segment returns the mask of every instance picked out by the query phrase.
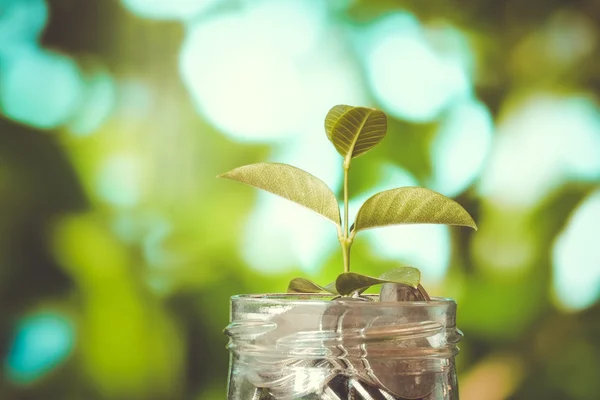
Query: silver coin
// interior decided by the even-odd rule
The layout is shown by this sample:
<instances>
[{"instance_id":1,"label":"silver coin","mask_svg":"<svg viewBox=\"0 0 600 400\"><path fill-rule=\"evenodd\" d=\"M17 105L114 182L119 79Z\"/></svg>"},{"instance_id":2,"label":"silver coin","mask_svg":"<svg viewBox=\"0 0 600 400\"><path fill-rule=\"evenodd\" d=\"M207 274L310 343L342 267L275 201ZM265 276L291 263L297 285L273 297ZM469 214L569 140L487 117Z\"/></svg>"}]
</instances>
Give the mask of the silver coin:
<instances>
[{"instance_id":1,"label":"silver coin","mask_svg":"<svg viewBox=\"0 0 600 400\"><path fill-rule=\"evenodd\" d=\"M361 299L351 298L346 297L331 302L324 314L321 323L321 330L330 333L327 335L335 339L335 344L330 344L338 350L333 356L347 375L354 375L366 382L374 382L368 373L369 365L366 358L367 353L364 341L361 332L367 325L368 321L366 316L362 314L360 308L352 307L352 303Z\"/></svg>"},{"instance_id":2,"label":"silver coin","mask_svg":"<svg viewBox=\"0 0 600 400\"><path fill-rule=\"evenodd\" d=\"M350 298L341 298L330 305L323 315L321 321L321 330L325 332L325 337L335 338L331 345L338 349L338 353L333 355L349 378L346 382L357 398L369 400L412 399L421 399L430 395L435 385L436 374L425 372L417 365L419 361L402 360L386 357L385 353L394 345L396 351L417 352L421 349L431 347L427 337L440 326L429 320L426 309L410 308L410 315L388 315L374 318L363 314L359 307L353 307L353 302L358 300ZM412 301L428 301L429 297L422 287L416 289L405 285L395 284L386 284L380 296L381 301L395 302ZM328 386L329 390L324 391L330 398L334 398L332 393L342 399L347 398L338 377L331 381L335 386Z\"/></svg>"},{"instance_id":3,"label":"silver coin","mask_svg":"<svg viewBox=\"0 0 600 400\"><path fill-rule=\"evenodd\" d=\"M284 400L298 398L312 390L315 383L306 377L311 375L307 373L319 360L308 358L302 358L293 355L294 347L279 346L280 342L299 332L315 332L319 329L321 318L321 308L310 305L305 305L273 315L267 322L271 328L260 333L254 340L254 346L266 349L276 348L281 349L283 358L279 359L274 359L270 357L254 357L245 363L252 366L247 373L247 378L255 387L264 388L270 393L270 399Z\"/></svg>"},{"instance_id":4,"label":"silver coin","mask_svg":"<svg viewBox=\"0 0 600 400\"><path fill-rule=\"evenodd\" d=\"M423 372L423 368L419 368L420 361L408 359L403 360L381 357L374 357L369 361L372 372L372 378L380 385L384 392L406 399L419 399L427 396L433 391L436 381L436 374L432 372ZM406 339L394 341L395 351L405 350L408 352L431 347L426 337L434 332L440 325L434 323L426 324L429 318L426 309L410 308L410 315L398 315L396 322L386 318L377 318L371 321L369 328L384 327L391 327L395 326L408 328L403 334ZM380 301L387 302L429 301L430 299L427 293L420 284L418 288L396 283L386 283L381 286ZM379 344L375 343L367 347L368 351L374 352ZM414 333L415 338L410 338L410 333ZM415 326L412 330L409 326Z\"/></svg>"},{"instance_id":5,"label":"silver coin","mask_svg":"<svg viewBox=\"0 0 600 400\"><path fill-rule=\"evenodd\" d=\"M384 283L381 287L379 300L382 302L394 302L417 301L430 301L430 297L423 287L419 284L417 288L402 284L396 283Z\"/></svg>"}]
</instances>

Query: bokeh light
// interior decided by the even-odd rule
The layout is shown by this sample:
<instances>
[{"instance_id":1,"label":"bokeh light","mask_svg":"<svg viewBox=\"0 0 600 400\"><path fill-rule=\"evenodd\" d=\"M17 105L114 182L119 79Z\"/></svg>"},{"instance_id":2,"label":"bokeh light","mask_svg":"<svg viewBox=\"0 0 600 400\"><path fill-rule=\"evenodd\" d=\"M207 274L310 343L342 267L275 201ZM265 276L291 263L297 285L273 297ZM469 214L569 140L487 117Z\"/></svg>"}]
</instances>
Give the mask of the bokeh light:
<instances>
[{"instance_id":1,"label":"bokeh light","mask_svg":"<svg viewBox=\"0 0 600 400\"><path fill-rule=\"evenodd\" d=\"M517 355L512 354L508 355L495 355L491 356L477 364L464 379L461 389L461 397L466 400L476 400L484 398L491 400L502 400L510 397L521 382L523 378L525 366L523 360Z\"/></svg>"},{"instance_id":2,"label":"bokeh light","mask_svg":"<svg viewBox=\"0 0 600 400\"><path fill-rule=\"evenodd\" d=\"M143 238L143 246L145 259L149 266L161 268L160 267L168 266L173 263L172 256L162 247L165 240L172 232L172 227L169 222L157 216L151 220L150 226L146 229L147 231Z\"/></svg>"},{"instance_id":3,"label":"bokeh light","mask_svg":"<svg viewBox=\"0 0 600 400\"><path fill-rule=\"evenodd\" d=\"M526 207L534 205L566 181L592 181L600 179L600 111L596 103L591 97L582 94L566 96L547 94L535 94L513 101L498 125L497 141L486 170L482 178L481 192L492 201L513 207Z\"/></svg>"},{"instance_id":4,"label":"bokeh light","mask_svg":"<svg viewBox=\"0 0 600 400\"><path fill-rule=\"evenodd\" d=\"M81 100L80 108L74 118L69 124L69 130L74 134L78 136L83 136L91 134L97 131L109 117L111 113L115 108L117 92L116 84L108 72L102 71L94 73L90 78L86 79L86 87Z\"/></svg>"},{"instance_id":5,"label":"bokeh light","mask_svg":"<svg viewBox=\"0 0 600 400\"><path fill-rule=\"evenodd\" d=\"M553 265L553 287L558 301L561 306L573 311L583 309L593 304L600 297L600 249L596 242L600 234L600 189L586 197L570 218L564 230L558 237L552 251Z\"/></svg>"},{"instance_id":6,"label":"bokeh light","mask_svg":"<svg viewBox=\"0 0 600 400\"><path fill-rule=\"evenodd\" d=\"M28 384L42 377L66 359L74 347L75 336L74 323L67 316L53 312L41 312L29 316L20 321L5 363L6 372L11 380L19 384Z\"/></svg>"},{"instance_id":7,"label":"bokeh light","mask_svg":"<svg viewBox=\"0 0 600 400\"><path fill-rule=\"evenodd\" d=\"M136 155L126 154L120 154L107 157L99 172L97 180L97 192L100 198L116 206L125 207L129 207L133 206L141 199L143 187L142 176L143 172L142 168L141 161Z\"/></svg>"},{"instance_id":8,"label":"bokeh light","mask_svg":"<svg viewBox=\"0 0 600 400\"><path fill-rule=\"evenodd\" d=\"M133 13L141 17L160 20L189 20L198 16L201 12L209 9L220 3L225 3L221 0L121 0L124 7Z\"/></svg>"},{"instance_id":9,"label":"bokeh light","mask_svg":"<svg viewBox=\"0 0 600 400\"><path fill-rule=\"evenodd\" d=\"M235 139L246 141L272 141L301 133L305 121L317 116L322 119L323 109L315 107L314 99L320 99L319 105L327 103L329 108L336 101L357 102L361 91L353 85L353 67L344 60L341 48L325 33L326 13L325 3L321 1L313 3L286 0L258 2L192 26L183 47L181 57L181 75L199 111L218 128ZM311 72L310 66L315 63L318 68Z\"/></svg>"},{"instance_id":10,"label":"bokeh light","mask_svg":"<svg viewBox=\"0 0 600 400\"><path fill-rule=\"evenodd\" d=\"M26 124L41 128L54 128L69 121L74 115L84 90L83 78L76 63L68 57L57 53L39 49L33 46L27 46L10 53L10 57L6 57L0 68L0 108L7 117Z\"/></svg>"},{"instance_id":11,"label":"bokeh light","mask_svg":"<svg viewBox=\"0 0 600 400\"><path fill-rule=\"evenodd\" d=\"M258 198L258 206L250 218L246 227L243 245L245 261L255 270L265 274L275 275L298 269L310 274L320 273L324 261L338 245L336 228L333 224L312 212L286 200L261 194Z\"/></svg>"},{"instance_id":12,"label":"bokeh light","mask_svg":"<svg viewBox=\"0 0 600 400\"><path fill-rule=\"evenodd\" d=\"M438 51L434 45L436 36L427 32L414 15L402 12L388 15L375 22L368 30L368 39L361 39L361 49L366 55L365 59L368 78L376 98L381 105L394 116L411 121L420 122L432 121L452 100L466 96L471 90L468 60L470 55L459 32L449 27L443 36L446 41L444 51Z\"/></svg>"},{"instance_id":13,"label":"bokeh light","mask_svg":"<svg viewBox=\"0 0 600 400\"><path fill-rule=\"evenodd\" d=\"M48 16L48 9L45 0L2 0L0 3L0 57L5 56L9 53L23 46L31 45L37 42L47 22Z\"/></svg>"},{"instance_id":14,"label":"bokeh light","mask_svg":"<svg viewBox=\"0 0 600 400\"><path fill-rule=\"evenodd\" d=\"M431 146L431 155L433 170L433 176L430 188L451 197L458 195L468 187L480 173L487 158L491 144L494 127L492 117L485 105L472 99L455 103L444 118Z\"/></svg>"}]
</instances>

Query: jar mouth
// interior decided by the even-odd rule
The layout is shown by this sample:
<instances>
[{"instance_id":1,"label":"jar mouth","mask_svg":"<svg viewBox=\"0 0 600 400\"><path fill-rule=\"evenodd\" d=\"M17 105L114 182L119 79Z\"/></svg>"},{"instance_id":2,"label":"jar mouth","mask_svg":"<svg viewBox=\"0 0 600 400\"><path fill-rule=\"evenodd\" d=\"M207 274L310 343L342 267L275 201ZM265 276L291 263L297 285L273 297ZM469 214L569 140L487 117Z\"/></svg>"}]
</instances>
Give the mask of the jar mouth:
<instances>
[{"instance_id":1,"label":"jar mouth","mask_svg":"<svg viewBox=\"0 0 600 400\"><path fill-rule=\"evenodd\" d=\"M362 344L370 346L369 357L403 358L416 356L445 358L452 357L457 351L456 345L462 336L456 325L456 303L452 299L436 297L426 302L379 302L376 295L367 295L368 300L362 301L352 298L337 298L333 295L308 294L269 293L236 295L231 298L231 322L224 331L230 338L229 349L238 354L267 354L291 357L329 357L360 356ZM359 349L357 354L352 354L351 349Z\"/></svg>"},{"instance_id":2,"label":"jar mouth","mask_svg":"<svg viewBox=\"0 0 600 400\"><path fill-rule=\"evenodd\" d=\"M332 294L310 293L266 293L264 294L240 294L231 296L232 303L251 303L259 305L261 304L276 304L289 306L302 305L320 305L327 304L335 300L339 304L353 305L357 307L421 307L455 306L456 304L454 300L450 298L438 297L431 297L431 301L382 302L378 301L378 295L372 294L367 294L360 296L366 299L366 301L358 301L353 298L343 298Z\"/></svg>"}]
</instances>

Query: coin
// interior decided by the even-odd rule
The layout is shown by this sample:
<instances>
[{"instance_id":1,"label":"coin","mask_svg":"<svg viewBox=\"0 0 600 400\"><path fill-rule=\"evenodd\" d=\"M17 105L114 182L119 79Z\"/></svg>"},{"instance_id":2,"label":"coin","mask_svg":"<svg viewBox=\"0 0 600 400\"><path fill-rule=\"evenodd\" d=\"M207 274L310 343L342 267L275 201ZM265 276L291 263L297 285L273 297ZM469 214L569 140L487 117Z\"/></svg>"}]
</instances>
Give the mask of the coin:
<instances>
[{"instance_id":1,"label":"coin","mask_svg":"<svg viewBox=\"0 0 600 400\"><path fill-rule=\"evenodd\" d=\"M428 396L434 389L436 381L436 373L424 371L417 365L420 361L416 359L400 359L381 357L373 357L369 359L372 377L380 386L383 391L405 399L418 399ZM370 322L369 329L380 328L376 331L390 327L390 333L394 331L403 330L404 339L380 344L376 342L367 346L367 351L373 353L380 353L381 349L389 351L391 345L396 352L404 350L408 351L432 347L426 337L435 332L441 326L433 322L427 324L429 317L426 309L407 307L404 315L400 304L398 304L398 315L376 318ZM396 283L385 283L380 290L380 302L398 302L429 301L430 297L421 285L416 288Z\"/></svg>"},{"instance_id":2,"label":"coin","mask_svg":"<svg viewBox=\"0 0 600 400\"><path fill-rule=\"evenodd\" d=\"M342 368L347 375L356 375L365 382L373 382L368 373L368 362L365 358L367 354L362 331L367 325L368 319L363 313L360 307L353 307L354 303L363 299L349 297L345 297L331 302L331 303L323 315L321 323L321 330L328 333L326 335L332 338L330 345L337 350L337 354L333 354L337 361L342 364Z\"/></svg>"},{"instance_id":3,"label":"coin","mask_svg":"<svg viewBox=\"0 0 600 400\"><path fill-rule=\"evenodd\" d=\"M349 397L343 397L345 388L339 386L340 378L335 378L330 381L338 386L327 385L330 390L325 389L322 396L326 399L337 397L370 400L414 400L429 396L435 385L436 373L423 372L418 360L401 359L388 357L386 353L390 351L412 353L431 347L427 337L440 328L439 324L429 321L427 309L419 307L406 307L404 312L400 303L396 314L373 317L364 313L364 309L353 302L358 300L346 297L331 302L321 319L321 330L324 338L329 338L328 346L338 351L331 356L342 364L342 368L348 377L346 383L350 388ZM380 297L384 301L393 302L416 301L426 301L430 298L425 291L398 284L389 284Z\"/></svg>"},{"instance_id":4,"label":"coin","mask_svg":"<svg viewBox=\"0 0 600 400\"><path fill-rule=\"evenodd\" d=\"M244 363L251 365L246 374L249 381L256 387L265 389L269 394L269 399L286 400L299 398L305 394L322 388L325 382L317 382L314 374L310 375L309 371L314 370L319 360L305 357L300 354L295 354L298 346L296 342L288 346L280 345L289 338L300 333L317 332L321 321L322 308L308 304L289 309L272 315L267 322L272 328L261 333L254 338L253 347L258 348L263 352L275 350L280 354L280 358L275 358L271 356L253 356ZM322 385L318 388L314 388L318 383ZM321 379L327 379L325 374ZM306 349L300 349L301 353Z\"/></svg>"},{"instance_id":5,"label":"coin","mask_svg":"<svg viewBox=\"0 0 600 400\"><path fill-rule=\"evenodd\" d=\"M430 297L420 283L416 289L410 286L398 283L384 283L381 288L379 300L382 302L394 302L417 301L430 301Z\"/></svg>"}]
</instances>

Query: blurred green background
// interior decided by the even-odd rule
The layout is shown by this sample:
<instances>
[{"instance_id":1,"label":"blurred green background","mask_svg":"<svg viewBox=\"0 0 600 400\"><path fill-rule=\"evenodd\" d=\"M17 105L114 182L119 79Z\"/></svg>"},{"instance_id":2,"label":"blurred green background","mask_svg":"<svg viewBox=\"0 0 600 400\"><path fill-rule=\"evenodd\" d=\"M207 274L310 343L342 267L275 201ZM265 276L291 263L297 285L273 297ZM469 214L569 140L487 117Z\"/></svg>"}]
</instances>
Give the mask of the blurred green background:
<instances>
[{"instance_id":1,"label":"blurred green background","mask_svg":"<svg viewBox=\"0 0 600 400\"><path fill-rule=\"evenodd\" d=\"M527 399L600 399L600 5L599 1L317 0L0 0L0 399L104 400L171 399L224 400L228 360L222 328L228 323L229 296L239 293L284 291L289 279L299 275L325 284L342 270L335 229L325 220L279 198L214 177L241 164L265 161L289 162L320 177L340 194L341 160L324 135L323 117L334 104L368 105L382 109L390 116L388 135L379 147L354 162L350 180L352 208L376 191L403 185L423 185L455 198L475 216L480 232L440 226L395 227L360 233L353 249L353 270L374 276L402 262L420 268L430 294L456 298L459 305L458 325L466 334L458 361L462 400Z\"/></svg>"}]
</instances>

